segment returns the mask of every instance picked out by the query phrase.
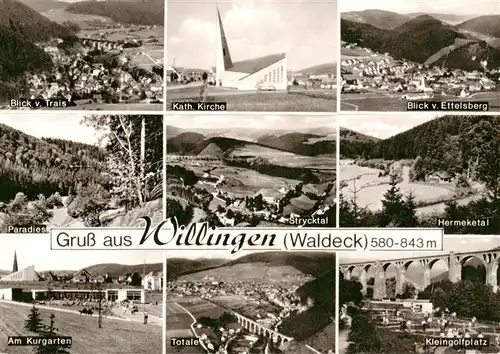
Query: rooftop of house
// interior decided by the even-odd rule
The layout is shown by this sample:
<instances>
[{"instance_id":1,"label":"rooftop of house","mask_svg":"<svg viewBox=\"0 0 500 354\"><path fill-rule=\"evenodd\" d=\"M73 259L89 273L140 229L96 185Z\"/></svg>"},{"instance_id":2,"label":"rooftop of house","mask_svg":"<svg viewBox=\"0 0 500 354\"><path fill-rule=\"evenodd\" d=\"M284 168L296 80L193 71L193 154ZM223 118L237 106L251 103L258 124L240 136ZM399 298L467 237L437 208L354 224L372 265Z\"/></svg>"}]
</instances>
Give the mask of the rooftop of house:
<instances>
[{"instance_id":1,"label":"rooftop of house","mask_svg":"<svg viewBox=\"0 0 500 354\"><path fill-rule=\"evenodd\" d=\"M227 71L243 73L252 74L261 70L287 57L285 53L281 53L279 54L274 54L256 58L235 62L233 63L232 67L226 69Z\"/></svg>"}]
</instances>

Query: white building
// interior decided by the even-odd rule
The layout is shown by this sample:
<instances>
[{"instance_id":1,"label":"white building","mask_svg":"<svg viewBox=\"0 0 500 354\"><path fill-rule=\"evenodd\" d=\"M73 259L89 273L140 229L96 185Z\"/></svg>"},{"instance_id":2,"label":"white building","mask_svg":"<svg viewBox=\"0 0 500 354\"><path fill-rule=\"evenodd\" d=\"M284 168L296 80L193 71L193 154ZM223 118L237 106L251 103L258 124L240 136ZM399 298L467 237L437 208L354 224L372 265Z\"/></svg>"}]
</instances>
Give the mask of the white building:
<instances>
[{"instance_id":1,"label":"white building","mask_svg":"<svg viewBox=\"0 0 500 354\"><path fill-rule=\"evenodd\" d=\"M38 278L35 271L34 265L25 268L18 271L2 277L0 280L0 282L11 282L32 281L36 281L39 279Z\"/></svg>"},{"instance_id":2,"label":"white building","mask_svg":"<svg viewBox=\"0 0 500 354\"><path fill-rule=\"evenodd\" d=\"M144 289L149 290L155 291L159 291L163 289L163 273L161 272L149 272L142 280L142 285Z\"/></svg>"},{"instance_id":3,"label":"white building","mask_svg":"<svg viewBox=\"0 0 500 354\"><path fill-rule=\"evenodd\" d=\"M217 8L217 35L216 62L216 85L241 90L255 90L262 86L271 87L277 90L286 90L288 86L287 71L287 59L285 53L275 54L257 58L236 62L232 61L228 43L224 30L219 10Z\"/></svg>"}]
</instances>

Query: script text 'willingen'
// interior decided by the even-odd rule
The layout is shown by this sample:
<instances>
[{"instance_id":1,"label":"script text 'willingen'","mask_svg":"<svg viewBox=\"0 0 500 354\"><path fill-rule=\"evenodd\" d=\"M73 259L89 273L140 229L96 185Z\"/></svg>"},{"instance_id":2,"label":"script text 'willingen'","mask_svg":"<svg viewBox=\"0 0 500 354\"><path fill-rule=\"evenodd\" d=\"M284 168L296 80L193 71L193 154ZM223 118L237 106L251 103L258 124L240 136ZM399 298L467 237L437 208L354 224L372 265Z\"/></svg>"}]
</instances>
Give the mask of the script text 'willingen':
<instances>
[{"instance_id":1,"label":"script text 'willingen'","mask_svg":"<svg viewBox=\"0 0 500 354\"><path fill-rule=\"evenodd\" d=\"M145 226L141 228L81 228L77 229L63 228L52 228L51 233L51 250L208 250L227 250L234 254L240 250L271 251L311 251L330 250L335 251L358 250L442 250L443 231L439 229L338 229L316 228L217 228L209 227L207 223L194 223L186 226L178 224L175 218L168 219L154 226L148 217L144 217Z\"/></svg>"}]
</instances>

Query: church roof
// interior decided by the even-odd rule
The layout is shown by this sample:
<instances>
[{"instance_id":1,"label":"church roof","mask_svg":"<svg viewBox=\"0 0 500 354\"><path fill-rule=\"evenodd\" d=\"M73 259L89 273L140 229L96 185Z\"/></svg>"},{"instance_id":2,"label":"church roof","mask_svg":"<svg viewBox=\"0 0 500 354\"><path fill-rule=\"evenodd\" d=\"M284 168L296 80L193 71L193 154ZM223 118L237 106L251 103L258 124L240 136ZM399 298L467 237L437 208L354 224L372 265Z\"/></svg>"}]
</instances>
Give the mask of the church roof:
<instances>
[{"instance_id":1,"label":"church roof","mask_svg":"<svg viewBox=\"0 0 500 354\"><path fill-rule=\"evenodd\" d=\"M226 69L227 71L243 73L252 74L261 70L287 57L284 52L279 54L274 54L256 58L237 62L234 62L232 66L228 69Z\"/></svg>"}]
</instances>

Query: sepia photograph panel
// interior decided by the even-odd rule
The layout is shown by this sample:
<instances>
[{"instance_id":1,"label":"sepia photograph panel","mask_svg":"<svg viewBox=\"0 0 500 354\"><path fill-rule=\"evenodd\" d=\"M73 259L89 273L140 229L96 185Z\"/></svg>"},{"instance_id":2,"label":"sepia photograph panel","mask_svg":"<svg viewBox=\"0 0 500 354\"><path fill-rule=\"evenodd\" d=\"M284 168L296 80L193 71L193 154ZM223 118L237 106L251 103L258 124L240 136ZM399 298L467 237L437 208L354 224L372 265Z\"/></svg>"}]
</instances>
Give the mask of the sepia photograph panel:
<instances>
[{"instance_id":1,"label":"sepia photograph panel","mask_svg":"<svg viewBox=\"0 0 500 354\"><path fill-rule=\"evenodd\" d=\"M180 111L306 111L335 112L336 108L338 40L337 0L296 1L206 0L188 1L168 0L167 75L167 110Z\"/></svg>"},{"instance_id":2,"label":"sepia photograph panel","mask_svg":"<svg viewBox=\"0 0 500 354\"><path fill-rule=\"evenodd\" d=\"M206 353L280 353L299 354L334 353L335 337L334 309L335 305L335 254L330 252L241 252L229 258L227 252L206 251L201 255L196 251L180 251L175 253L175 258L167 258L168 279L167 286L167 353L201 354ZM177 345L176 338L197 339L198 346Z\"/></svg>"},{"instance_id":3,"label":"sepia photograph panel","mask_svg":"<svg viewBox=\"0 0 500 354\"><path fill-rule=\"evenodd\" d=\"M389 252L368 252L362 251L344 253L340 256L339 307L339 354L356 353L378 353L389 354L412 353L496 353L500 350L499 317L500 296L497 290L499 278L498 269L499 262L500 236L456 236L445 236L443 251L421 251L401 252L397 255Z\"/></svg>"},{"instance_id":4,"label":"sepia photograph panel","mask_svg":"<svg viewBox=\"0 0 500 354\"><path fill-rule=\"evenodd\" d=\"M164 89L164 32L165 0L107 0L101 1L5 0L0 3L0 41L3 45L0 51L0 109L91 110L122 111L163 111Z\"/></svg>"},{"instance_id":5,"label":"sepia photograph panel","mask_svg":"<svg viewBox=\"0 0 500 354\"><path fill-rule=\"evenodd\" d=\"M341 111L396 111L419 110L458 111L500 111L499 77L500 57L500 8L497 2L487 0L441 1L388 0L375 5L369 0L340 0L341 22Z\"/></svg>"},{"instance_id":6,"label":"sepia photograph panel","mask_svg":"<svg viewBox=\"0 0 500 354\"><path fill-rule=\"evenodd\" d=\"M163 256L161 252L130 251L49 251L49 235L0 235L0 352L25 354L32 353L144 354L162 354L163 310ZM28 346L12 345L9 341L9 336L71 337L71 346L37 344Z\"/></svg>"},{"instance_id":7,"label":"sepia photograph panel","mask_svg":"<svg viewBox=\"0 0 500 354\"><path fill-rule=\"evenodd\" d=\"M319 116L301 116L225 115L221 116L205 115L166 116L166 153L167 195L165 208L167 217L176 217L182 226L194 222L207 222L214 227L334 227L336 223L336 144L336 117L331 115Z\"/></svg>"},{"instance_id":8,"label":"sepia photograph panel","mask_svg":"<svg viewBox=\"0 0 500 354\"><path fill-rule=\"evenodd\" d=\"M500 234L499 194L500 190L500 116L449 116L430 113L407 114L404 118L397 114L373 115L352 115L340 117L340 164L339 168L340 188L339 214L341 227L416 227L443 228L446 234Z\"/></svg>"},{"instance_id":9,"label":"sepia photograph panel","mask_svg":"<svg viewBox=\"0 0 500 354\"><path fill-rule=\"evenodd\" d=\"M46 233L53 227L75 228L90 227L130 227L143 226L137 218L147 215L157 222L163 220L163 116L132 115L118 116L113 115L55 114L0 114L0 233Z\"/></svg>"}]
</instances>

